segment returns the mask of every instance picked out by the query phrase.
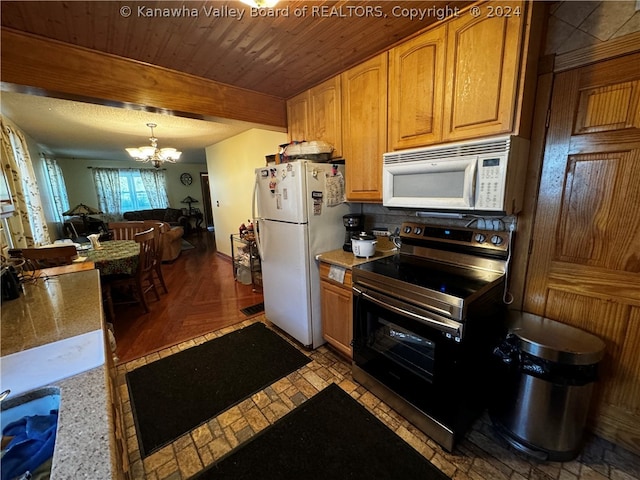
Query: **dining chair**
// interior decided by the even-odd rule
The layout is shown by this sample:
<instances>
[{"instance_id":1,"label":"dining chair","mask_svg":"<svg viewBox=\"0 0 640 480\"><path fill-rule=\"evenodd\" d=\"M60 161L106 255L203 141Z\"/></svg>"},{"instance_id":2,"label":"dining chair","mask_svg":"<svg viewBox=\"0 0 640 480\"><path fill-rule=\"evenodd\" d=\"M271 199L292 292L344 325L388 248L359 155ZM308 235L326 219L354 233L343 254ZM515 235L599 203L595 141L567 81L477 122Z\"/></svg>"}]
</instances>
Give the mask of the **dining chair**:
<instances>
[{"instance_id":1,"label":"dining chair","mask_svg":"<svg viewBox=\"0 0 640 480\"><path fill-rule=\"evenodd\" d=\"M20 249L20 255L25 261L24 270L29 270L33 271L41 269L66 265L71 265L78 255L75 245L64 245L58 246L32 248L24 248Z\"/></svg>"},{"instance_id":2,"label":"dining chair","mask_svg":"<svg viewBox=\"0 0 640 480\"><path fill-rule=\"evenodd\" d=\"M143 221L126 221L122 222L109 222L107 227L113 241L114 240L134 240L136 234L141 232L149 228Z\"/></svg>"},{"instance_id":3,"label":"dining chair","mask_svg":"<svg viewBox=\"0 0 640 480\"><path fill-rule=\"evenodd\" d=\"M150 226L154 227L156 235L156 249L155 272L162 287L165 293L169 293L163 276L162 269L163 247L162 235L171 230L169 223L151 220L146 220L142 222L148 227Z\"/></svg>"},{"instance_id":4,"label":"dining chair","mask_svg":"<svg viewBox=\"0 0 640 480\"><path fill-rule=\"evenodd\" d=\"M154 228L156 243L156 255L154 271L163 289L164 293L169 293L162 272L162 246L161 235L166 231L170 229L170 226L164 222L152 220L146 220L143 221L110 222L108 226L109 231L113 240L133 240L136 234L150 228Z\"/></svg>"},{"instance_id":5,"label":"dining chair","mask_svg":"<svg viewBox=\"0 0 640 480\"><path fill-rule=\"evenodd\" d=\"M138 265L135 274L131 275L126 275L102 276L104 287L103 292L110 313L113 314L113 304L112 289L127 288L134 292L135 299L134 302L141 304L147 314L149 312L149 308L146 298L146 294L152 290L157 300L161 300L154 281L156 249L155 230L153 227L134 235L134 239L140 246L140 252L138 258Z\"/></svg>"}]
</instances>

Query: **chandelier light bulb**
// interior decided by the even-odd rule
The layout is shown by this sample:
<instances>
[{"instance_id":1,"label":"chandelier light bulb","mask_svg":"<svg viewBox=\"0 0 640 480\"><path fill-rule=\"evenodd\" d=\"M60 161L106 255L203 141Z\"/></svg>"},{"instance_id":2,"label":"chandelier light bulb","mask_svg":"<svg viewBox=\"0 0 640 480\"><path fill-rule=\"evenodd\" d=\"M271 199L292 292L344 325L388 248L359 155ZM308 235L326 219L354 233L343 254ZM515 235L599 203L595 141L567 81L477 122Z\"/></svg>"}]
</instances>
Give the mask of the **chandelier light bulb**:
<instances>
[{"instance_id":1,"label":"chandelier light bulb","mask_svg":"<svg viewBox=\"0 0 640 480\"><path fill-rule=\"evenodd\" d=\"M275 6L278 2L280 0L240 0L241 2L254 8L271 8Z\"/></svg>"},{"instance_id":2,"label":"chandelier light bulb","mask_svg":"<svg viewBox=\"0 0 640 480\"><path fill-rule=\"evenodd\" d=\"M151 136L149 139L152 145L133 148L125 148L129 155L137 161L144 162L150 162L155 168L159 168L165 162L174 163L181 157L181 152L175 149L176 148L167 147L160 149L158 147L158 139L154 136L153 129L158 126L153 123L147 123L147 125L151 130Z\"/></svg>"}]
</instances>

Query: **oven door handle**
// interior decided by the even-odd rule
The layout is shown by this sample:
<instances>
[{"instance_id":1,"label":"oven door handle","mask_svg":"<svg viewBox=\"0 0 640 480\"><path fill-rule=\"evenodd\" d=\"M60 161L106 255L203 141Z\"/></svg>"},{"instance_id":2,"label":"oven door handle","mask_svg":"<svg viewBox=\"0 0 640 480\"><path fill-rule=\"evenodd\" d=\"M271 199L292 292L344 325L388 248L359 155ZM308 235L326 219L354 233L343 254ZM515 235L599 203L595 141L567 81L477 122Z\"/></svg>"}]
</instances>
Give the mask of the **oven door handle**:
<instances>
[{"instance_id":1,"label":"oven door handle","mask_svg":"<svg viewBox=\"0 0 640 480\"><path fill-rule=\"evenodd\" d=\"M378 294L372 295L353 286L352 289L359 297L364 298L381 307L392 311L402 316L416 320L426 324L438 330L446 333L458 340L462 338L462 325L456 322L445 319L439 320L430 316L426 316L397 306L387 302L383 298L389 298ZM378 295L382 298L378 298L377 298Z\"/></svg>"}]
</instances>

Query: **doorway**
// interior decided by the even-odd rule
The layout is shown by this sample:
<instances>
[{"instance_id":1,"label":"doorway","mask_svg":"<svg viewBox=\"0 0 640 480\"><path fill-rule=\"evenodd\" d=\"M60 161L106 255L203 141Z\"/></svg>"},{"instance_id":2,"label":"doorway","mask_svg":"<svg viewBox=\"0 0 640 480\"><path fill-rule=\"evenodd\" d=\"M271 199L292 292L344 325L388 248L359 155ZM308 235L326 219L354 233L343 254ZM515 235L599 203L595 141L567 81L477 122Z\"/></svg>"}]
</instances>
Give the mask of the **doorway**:
<instances>
[{"instance_id":1,"label":"doorway","mask_svg":"<svg viewBox=\"0 0 640 480\"><path fill-rule=\"evenodd\" d=\"M212 211L210 189L209 176L207 172L200 172L201 188L203 201L204 217L206 228L211 231L212 231L214 227L214 223Z\"/></svg>"}]
</instances>

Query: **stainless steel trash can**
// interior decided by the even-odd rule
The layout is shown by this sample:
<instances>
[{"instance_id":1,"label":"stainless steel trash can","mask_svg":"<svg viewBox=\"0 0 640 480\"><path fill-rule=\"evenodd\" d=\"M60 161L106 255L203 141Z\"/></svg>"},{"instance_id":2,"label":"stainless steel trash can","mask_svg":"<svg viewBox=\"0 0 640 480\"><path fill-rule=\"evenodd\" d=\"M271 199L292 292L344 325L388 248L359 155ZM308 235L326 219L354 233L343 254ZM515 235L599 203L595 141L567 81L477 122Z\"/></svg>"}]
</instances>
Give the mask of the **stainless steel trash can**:
<instances>
[{"instance_id":1,"label":"stainless steel trash can","mask_svg":"<svg viewBox=\"0 0 640 480\"><path fill-rule=\"evenodd\" d=\"M523 312L510 312L508 319L508 336L495 351L499 372L495 389L495 397L489 409L490 416L496 429L507 442L517 449L542 460L565 461L575 458L580 452L593 384L597 377L597 367L604 354L605 344L601 339L580 329L543 317Z\"/></svg>"}]
</instances>

